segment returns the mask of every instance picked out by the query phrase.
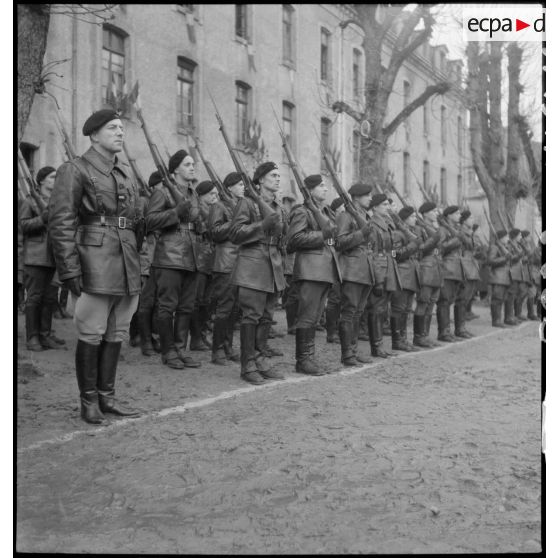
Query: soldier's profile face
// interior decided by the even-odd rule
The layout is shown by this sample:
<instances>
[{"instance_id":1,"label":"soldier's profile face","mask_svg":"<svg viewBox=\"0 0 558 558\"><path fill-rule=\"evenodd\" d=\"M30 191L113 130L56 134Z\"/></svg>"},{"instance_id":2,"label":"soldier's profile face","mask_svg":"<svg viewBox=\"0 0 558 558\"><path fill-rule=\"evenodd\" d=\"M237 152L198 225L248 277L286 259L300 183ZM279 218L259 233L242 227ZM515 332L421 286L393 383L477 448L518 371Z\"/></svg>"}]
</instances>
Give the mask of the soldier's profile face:
<instances>
[{"instance_id":1,"label":"soldier's profile face","mask_svg":"<svg viewBox=\"0 0 558 558\"><path fill-rule=\"evenodd\" d=\"M277 192L280 187L280 172L276 169L263 176L260 180L260 185L268 190L272 192Z\"/></svg>"},{"instance_id":2,"label":"soldier's profile face","mask_svg":"<svg viewBox=\"0 0 558 558\"><path fill-rule=\"evenodd\" d=\"M363 208L365 209L365 210L369 208L371 200L371 193L369 193L364 195L355 197L355 201Z\"/></svg>"},{"instance_id":3,"label":"soldier's profile face","mask_svg":"<svg viewBox=\"0 0 558 558\"><path fill-rule=\"evenodd\" d=\"M56 171L53 172L46 176L41 183L40 186L41 193L46 196L49 197L52 191L55 181Z\"/></svg>"},{"instance_id":4,"label":"soldier's profile face","mask_svg":"<svg viewBox=\"0 0 558 558\"><path fill-rule=\"evenodd\" d=\"M447 216L452 222L457 223L459 220L460 216L458 212L456 211Z\"/></svg>"},{"instance_id":5,"label":"soldier's profile face","mask_svg":"<svg viewBox=\"0 0 558 558\"><path fill-rule=\"evenodd\" d=\"M412 227L415 226L416 222L416 214L414 213L412 213L405 221L407 225Z\"/></svg>"},{"instance_id":6,"label":"soldier's profile face","mask_svg":"<svg viewBox=\"0 0 558 558\"><path fill-rule=\"evenodd\" d=\"M389 209L390 209L390 204L389 200L385 200L375 207L374 210L377 214L382 215L382 216L387 214Z\"/></svg>"},{"instance_id":7,"label":"soldier's profile face","mask_svg":"<svg viewBox=\"0 0 558 558\"><path fill-rule=\"evenodd\" d=\"M120 119L113 119L102 127L91 134L91 140L107 151L113 153L121 152L124 138L124 128Z\"/></svg>"},{"instance_id":8,"label":"soldier's profile face","mask_svg":"<svg viewBox=\"0 0 558 558\"><path fill-rule=\"evenodd\" d=\"M188 155L182 161L178 166L174 172L184 180L193 180L195 173L194 159Z\"/></svg>"},{"instance_id":9,"label":"soldier's profile face","mask_svg":"<svg viewBox=\"0 0 558 558\"><path fill-rule=\"evenodd\" d=\"M244 185L242 181L239 181L239 182L230 187L229 186L229 190L236 198L244 197Z\"/></svg>"},{"instance_id":10,"label":"soldier's profile face","mask_svg":"<svg viewBox=\"0 0 558 558\"><path fill-rule=\"evenodd\" d=\"M212 205L216 203L218 198L218 194L216 188L214 188L208 192L201 197L201 200L208 205Z\"/></svg>"},{"instance_id":11,"label":"soldier's profile face","mask_svg":"<svg viewBox=\"0 0 558 558\"><path fill-rule=\"evenodd\" d=\"M327 185L322 181L319 185L313 188L312 193L312 197L318 201L321 202L325 200L327 195L328 189Z\"/></svg>"}]
</instances>

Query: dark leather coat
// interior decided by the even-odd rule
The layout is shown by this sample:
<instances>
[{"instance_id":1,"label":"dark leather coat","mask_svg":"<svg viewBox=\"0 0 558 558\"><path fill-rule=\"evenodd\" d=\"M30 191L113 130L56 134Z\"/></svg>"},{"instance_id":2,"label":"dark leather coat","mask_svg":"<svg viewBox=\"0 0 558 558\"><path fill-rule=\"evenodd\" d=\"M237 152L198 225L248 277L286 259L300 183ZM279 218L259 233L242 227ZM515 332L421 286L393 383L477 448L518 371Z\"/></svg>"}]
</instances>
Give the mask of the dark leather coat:
<instances>
[{"instance_id":1,"label":"dark leather coat","mask_svg":"<svg viewBox=\"0 0 558 558\"><path fill-rule=\"evenodd\" d=\"M26 199L22 201L19 218L23 235L23 264L26 265L55 268L55 262L51 243L47 233L47 226L41 217L41 213L34 200ZM46 206L49 200L43 198Z\"/></svg>"},{"instance_id":2,"label":"dark leather coat","mask_svg":"<svg viewBox=\"0 0 558 558\"><path fill-rule=\"evenodd\" d=\"M234 267L238 255L239 247L231 241L229 236L232 223L233 208L221 201L217 201L210 209L208 224L209 233L215 247L215 258L214 256L212 271L220 273L231 273Z\"/></svg>"}]
</instances>

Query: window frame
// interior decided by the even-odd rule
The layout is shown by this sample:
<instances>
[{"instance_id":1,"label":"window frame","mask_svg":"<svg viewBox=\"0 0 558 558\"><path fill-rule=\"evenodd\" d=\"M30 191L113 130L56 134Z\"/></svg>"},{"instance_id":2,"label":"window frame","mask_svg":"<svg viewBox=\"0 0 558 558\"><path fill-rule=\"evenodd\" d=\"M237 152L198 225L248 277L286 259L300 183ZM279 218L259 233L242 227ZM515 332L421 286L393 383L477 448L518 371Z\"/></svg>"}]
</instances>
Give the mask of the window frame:
<instances>
[{"instance_id":1,"label":"window frame","mask_svg":"<svg viewBox=\"0 0 558 558\"><path fill-rule=\"evenodd\" d=\"M332 55L331 43L332 33L326 27L322 26L320 28L320 80L324 83L329 83L332 79L332 75L331 53ZM326 37L325 51L326 55L324 61L324 37ZM325 69L325 75L323 74Z\"/></svg>"},{"instance_id":2,"label":"window frame","mask_svg":"<svg viewBox=\"0 0 558 558\"><path fill-rule=\"evenodd\" d=\"M430 187L430 165L428 160L424 158L423 163L423 187L424 187L426 191L428 191Z\"/></svg>"},{"instance_id":3,"label":"window frame","mask_svg":"<svg viewBox=\"0 0 558 558\"><path fill-rule=\"evenodd\" d=\"M295 17L294 19L295 9L291 4L282 4L282 16L281 23L282 27L281 31L282 41L282 63L291 68L296 68L296 54L295 31ZM289 41L286 41L285 36L286 38L285 25L287 22L289 25ZM289 16L289 21L285 22L285 16L288 12ZM286 51L287 44L289 47L289 52ZM288 53L291 58L286 58Z\"/></svg>"},{"instance_id":4,"label":"window frame","mask_svg":"<svg viewBox=\"0 0 558 558\"><path fill-rule=\"evenodd\" d=\"M177 130L182 133L190 131L195 127L196 88L195 90L196 84L195 73L197 66L196 62L180 55L177 59L177 86L181 86L181 94L184 90L182 84L186 83L190 84L189 90L191 94L191 113L190 118L191 122L184 122L182 117L185 113L179 109L179 104L182 105L180 100L184 98L183 94L179 95L177 90ZM190 71L192 75L191 80L181 74L180 70Z\"/></svg>"},{"instance_id":5,"label":"window frame","mask_svg":"<svg viewBox=\"0 0 558 558\"><path fill-rule=\"evenodd\" d=\"M245 42L250 43L251 41L250 23L249 6L248 4L234 4L235 8L235 29L234 31L235 35L235 39L241 42ZM239 35L237 31L238 31L238 18L239 14L238 9L243 7L244 17L244 35Z\"/></svg>"},{"instance_id":6,"label":"window frame","mask_svg":"<svg viewBox=\"0 0 558 558\"><path fill-rule=\"evenodd\" d=\"M440 107L440 132L441 145L444 149L447 144L447 108L443 103Z\"/></svg>"},{"instance_id":7,"label":"window frame","mask_svg":"<svg viewBox=\"0 0 558 558\"><path fill-rule=\"evenodd\" d=\"M411 156L409 152L405 151L403 154L403 189L404 195L410 195L410 174Z\"/></svg>"},{"instance_id":8,"label":"window frame","mask_svg":"<svg viewBox=\"0 0 558 558\"><path fill-rule=\"evenodd\" d=\"M447 172L446 168L442 166L440 169L440 203L444 206L447 202Z\"/></svg>"},{"instance_id":9,"label":"window frame","mask_svg":"<svg viewBox=\"0 0 558 558\"><path fill-rule=\"evenodd\" d=\"M117 94L123 94L124 88L124 84L126 81L126 49L127 51L126 39L130 36L125 31L110 24L103 24L102 29L101 73L101 101L108 104L108 99L109 91L112 91L112 75L121 75L121 84L120 89L116 81L116 90ZM114 72L113 67L113 56L118 56L122 58L122 73ZM118 50L111 45L111 37L118 37L122 45L122 49ZM103 73L108 70L108 84L103 84ZM105 58L104 56L105 50L108 54L108 68L105 68ZM105 33L108 33L109 40L107 45L105 41ZM106 85L106 91L103 96L103 89Z\"/></svg>"},{"instance_id":10,"label":"window frame","mask_svg":"<svg viewBox=\"0 0 558 558\"><path fill-rule=\"evenodd\" d=\"M355 101L359 101L362 97L361 89L362 89L361 83L363 72L361 71L362 67L362 62L363 56L361 51L357 48L353 48L353 57L352 70L353 74L352 76L353 98ZM357 68L357 72L355 74L355 68Z\"/></svg>"},{"instance_id":11,"label":"window frame","mask_svg":"<svg viewBox=\"0 0 558 558\"><path fill-rule=\"evenodd\" d=\"M235 131L236 133L235 142L238 147L246 148L248 140L248 129L250 124L251 108L251 87L252 86L238 79L235 83ZM245 118L243 126L239 126L239 106L245 106ZM239 98L239 91L245 91L245 99Z\"/></svg>"},{"instance_id":12,"label":"window frame","mask_svg":"<svg viewBox=\"0 0 558 558\"><path fill-rule=\"evenodd\" d=\"M325 149L327 153L331 153L331 136L330 131L332 122L329 118L325 117L320 117L320 140L322 145ZM323 157L321 157L321 174L325 174L330 175L325 164ZM327 142L324 142L324 136L327 138ZM324 129L326 133L324 135Z\"/></svg>"},{"instance_id":13,"label":"window frame","mask_svg":"<svg viewBox=\"0 0 558 558\"><path fill-rule=\"evenodd\" d=\"M287 138L287 142L289 146L292 153L296 156L296 106L292 102L284 100L282 103L282 121L281 121L283 129ZM287 133L285 123L290 121L290 133ZM288 109L290 112L290 119L285 117L285 109ZM286 152L283 149L283 157L284 161L287 161Z\"/></svg>"}]
</instances>

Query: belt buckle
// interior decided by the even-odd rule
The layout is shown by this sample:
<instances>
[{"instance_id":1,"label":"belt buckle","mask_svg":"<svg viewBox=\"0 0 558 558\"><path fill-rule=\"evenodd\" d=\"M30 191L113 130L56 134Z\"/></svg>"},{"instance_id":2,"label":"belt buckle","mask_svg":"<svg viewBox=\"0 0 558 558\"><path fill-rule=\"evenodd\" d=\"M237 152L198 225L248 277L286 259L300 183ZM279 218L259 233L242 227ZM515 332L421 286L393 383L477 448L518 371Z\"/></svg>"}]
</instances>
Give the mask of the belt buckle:
<instances>
[{"instance_id":1,"label":"belt buckle","mask_svg":"<svg viewBox=\"0 0 558 558\"><path fill-rule=\"evenodd\" d=\"M333 246L334 244L334 240L332 238L328 238L330 239L327 239L327 245L329 246Z\"/></svg>"},{"instance_id":2,"label":"belt buckle","mask_svg":"<svg viewBox=\"0 0 558 558\"><path fill-rule=\"evenodd\" d=\"M126 227L126 217L118 217L118 228L123 229L127 228Z\"/></svg>"},{"instance_id":3,"label":"belt buckle","mask_svg":"<svg viewBox=\"0 0 558 558\"><path fill-rule=\"evenodd\" d=\"M391 256L394 258L396 258L396 250L391 250Z\"/></svg>"},{"instance_id":4,"label":"belt buckle","mask_svg":"<svg viewBox=\"0 0 558 558\"><path fill-rule=\"evenodd\" d=\"M439 253L439 252L438 248L435 248L434 251L434 255L438 255Z\"/></svg>"}]
</instances>

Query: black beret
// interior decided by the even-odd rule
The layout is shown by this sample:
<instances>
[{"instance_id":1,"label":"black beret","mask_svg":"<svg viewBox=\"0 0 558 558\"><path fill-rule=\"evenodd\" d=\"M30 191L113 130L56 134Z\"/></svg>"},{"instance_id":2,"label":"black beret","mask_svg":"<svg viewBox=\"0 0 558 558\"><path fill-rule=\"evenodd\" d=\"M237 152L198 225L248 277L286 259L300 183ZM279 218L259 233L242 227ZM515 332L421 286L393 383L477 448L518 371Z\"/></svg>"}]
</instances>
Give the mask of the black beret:
<instances>
[{"instance_id":1,"label":"black beret","mask_svg":"<svg viewBox=\"0 0 558 558\"><path fill-rule=\"evenodd\" d=\"M153 187L155 186L162 181L162 179L161 175L158 170L155 170L150 176L148 181L148 185L149 187Z\"/></svg>"},{"instance_id":2,"label":"black beret","mask_svg":"<svg viewBox=\"0 0 558 558\"><path fill-rule=\"evenodd\" d=\"M44 167L43 167L37 172L36 177L36 181L38 185L50 174L53 172L57 172L55 168L50 166L46 166Z\"/></svg>"},{"instance_id":3,"label":"black beret","mask_svg":"<svg viewBox=\"0 0 558 558\"><path fill-rule=\"evenodd\" d=\"M210 192L214 187L215 189L215 185L212 181L206 180L207 181L202 181L197 185L195 189L197 194L201 196L206 194Z\"/></svg>"},{"instance_id":4,"label":"black beret","mask_svg":"<svg viewBox=\"0 0 558 558\"><path fill-rule=\"evenodd\" d=\"M388 199L386 195L379 193L381 194L376 194L372 196L370 207L375 207L379 205Z\"/></svg>"},{"instance_id":5,"label":"black beret","mask_svg":"<svg viewBox=\"0 0 558 558\"><path fill-rule=\"evenodd\" d=\"M223 184L225 187L229 187L233 186L239 182L242 181L242 176L240 173L236 172L230 172L225 178Z\"/></svg>"},{"instance_id":6,"label":"black beret","mask_svg":"<svg viewBox=\"0 0 558 558\"><path fill-rule=\"evenodd\" d=\"M337 197L331 202L330 207L333 211L336 211L342 204L343 206L343 202L341 198L342 197Z\"/></svg>"},{"instance_id":7,"label":"black beret","mask_svg":"<svg viewBox=\"0 0 558 558\"><path fill-rule=\"evenodd\" d=\"M273 170L278 169L278 166L273 162L269 161L261 164L256 169L253 178L253 182L256 183L264 176Z\"/></svg>"},{"instance_id":8,"label":"black beret","mask_svg":"<svg viewBox=\"0 0 558 558\"><path fill-rule=\"evenodd\" d=\"M474 223L472 226L472 230L475 231L479 228L479 224L478 223Z\"/></svg>"},{"instance_id":9,"label":"black beret","mask_svg":"<svg viewBox=\"0 0 558 558\"><path fill-rule=\"evenodd\" d=\"M509 232L509 234L510 238L514 238L518 236L521 232L520 229L516 228L512 228Z\"/></svg>"},{"instance_id":10,"label":"black beret","mask_svg":"<svg viewBox=\"0 0 558 558\"><path fill-rule=\"evenodd\" d=\"M423 214L428 212L431 211L436 208L436 204L430 201L427 201L422 204L418 209L419 213Z\"/></svg>"},{"instance_id":11,"label":"black beret","mask_svg":"<svg viewBox=\"0 0 558 558\"><path fill-rule=\"evenodd\" d=\"M444 217L446 217L458 211L459 211L459 207L456 205L451 205L447 207L446 207L443 212Z\"/></svg>"},{"instance_id":12,"label":"black beret","mask_svg":"<svg viewBox=\"0 0 558 558\"><path fill-rule=\"evenodd\" d=\"M116 119L120 119L120 115L113 109L103 109L93 113L84 123L82 131L84 136L89 136L93 133L112 120Z\"/></svg>"},{"instance_id":13,"label":"black beret","mask_svg":"<svg viewBox=\"0 0 558 558\"><path fill-rule=\"evenodd\" d=\"M368 184L362 183L354 183L347 192L352 196L361 196L369 194L372 190L372 186Z\"/></svg>"},{"instance_id":14,"label":"black beret","mask_svg":"<svg viewBox=\"0 0 558 558\"><path fill-rule=\"evenodd\" d=\"M498 230L496 234L497 238L500 239L507 235L508 233L504 230Z\"/></svg>"},{"instance_id":15,"label":"black beret","mask_svg":"<svg viewBox=\"0 0 558 558\"><path fill-rule=\"evenodd\" d=\"M176 151L176 153L170 157L169 162L168 169L170 173L174 173L176 169L188 155L187 151L183 149Z\"/></svg>"},{"instance_id":16,"label":"black beret","mask_svg":"<svg viewBox=\"0 0 558 558\"><path fill-rule=\"evenodd\" d=\"M317 174L313 175L310 175L304 179L304 183L307 187L307 188L311 189L319 185L323 182L321 175Z\"/></svg>"},{"instance_id":17,"label":"black beret","mask_svg":"<svg viewBox=\"0 0 558 558\"><path fill-rule=\"evenodd\" d=\"M522 237L526 238L527 237L530 235L530 231L528 230L522 230L521 233Z\"/></svg>"},{"instance_id":18,"label":"black beret","mask_svg":"<svg viewBox=\"0 0 558 558\"><path fill-rule=\"evenodd\" d=\"M460 223L464 223L471 215L471 211L467 209L466 209L461 212L460 221Z\"/></svg>"},{"instance_id":19,"label":"black beret","mask_svg":"<svg viewBox=\"0 0 558 558\"><path fill-rule=\"evenodd\" d=\"M399 217L403 220L405 220L414 213L414 208L410 206L404 206L399 212Z\"/></svg>"}]
</instances>

